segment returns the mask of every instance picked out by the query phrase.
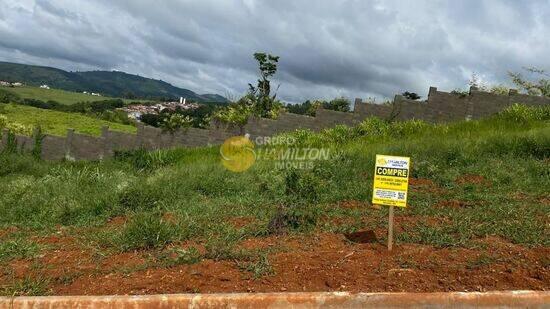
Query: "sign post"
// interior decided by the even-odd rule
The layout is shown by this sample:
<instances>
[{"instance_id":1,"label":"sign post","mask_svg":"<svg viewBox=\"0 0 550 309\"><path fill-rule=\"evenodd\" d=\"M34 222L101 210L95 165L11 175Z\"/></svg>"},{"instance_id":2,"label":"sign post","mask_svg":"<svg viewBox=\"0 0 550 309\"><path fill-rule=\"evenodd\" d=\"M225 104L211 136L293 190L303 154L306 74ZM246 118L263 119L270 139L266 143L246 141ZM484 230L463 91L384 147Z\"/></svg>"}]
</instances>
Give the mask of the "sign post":
<instances>
[{"instance_id":1,"label":"sign post","mask_svg":"<svg viewBox=\"0 0 550 309\"><path fill-rule=\"evenodd\" d=\"M389 210L388 227L388 251L390 251L392 250L393 242L393 232L394 212L394 206L389 206Z\"/></svg>"},{"instance_id":2,"label":"sign post","mask_svg":"<svg viewBox=\"0 0 550 309\"><path fill-rule=\"evenodd\" d=\"M388 250L391 251L393 244L393 232L394 210L394 206L399 207L406 207L410 161L410 157L402 157L383 155L376 155L372 205L384 205L389 206L388 233Z\"/></svg>"}]
</instances>

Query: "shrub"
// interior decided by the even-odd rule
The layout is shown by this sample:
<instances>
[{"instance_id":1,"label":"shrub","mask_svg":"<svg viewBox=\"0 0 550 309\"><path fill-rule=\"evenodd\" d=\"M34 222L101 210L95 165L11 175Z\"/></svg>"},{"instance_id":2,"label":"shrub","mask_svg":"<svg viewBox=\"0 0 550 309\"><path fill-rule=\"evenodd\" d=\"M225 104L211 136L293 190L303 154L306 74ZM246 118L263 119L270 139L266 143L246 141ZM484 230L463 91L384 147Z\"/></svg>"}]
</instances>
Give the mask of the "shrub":
<instances>
[{"instance_id":1,"label":"shrub","mask_svg":"<svg viewBox=\"0 0 550 309\"><path fill-rule=\"evenodd\" d=\"M141 148L142 149L127 151L117 151L115 154L115 159L119 161L126 162L130 163L133 167L139 171L149 171L175 163L178 160L174 153L166 150L159 150L149 151L145 149Z\"/></svg>"},{"instance_id":2,"label":"shrub","mask_svg":"<svg viewBox=\"0 0 550 309\"><path fill-rule=\"evenodd\" d=\"M187 248L173 248L169 250L165 253L160 256L164 266L169 267L177 265L186 264L194 264L200 262L202 258L202 255L197 248L193 247Z\"/></svg>"},{"instance_id":3,"label":"shrub","mask_svg":"<svg viewBox=\"0 0 550 309\"><path fill-rule=\"evenodd\" d=\"M22 99L17 94L7 90L1 89L0 90L0 103L9 103L18 102Z\"/></svg>"},{"instance_id":4,"label":"shrub","mask_svg":"<svg viewBox=\"0 0 550 309\"><path fill-rule=\"evenodd\" d=\"M192 124L192 119L188 116L184 116L177 114L171 114L171 115L164 119L160 125L160 126L164 132L166 132L175 133L177 130L189 128Z\"/></svg>"},{"instance_id":5,"label":"shrub","mask_svg":"<svg viewBox=\"0 0 550 309\"><path fill-rule=\"evenodd\" d=\"M179 233L176 226L163 220L160 214L156 213L139 213L132 218L131 222L125 226L120 235L119 244L122 250L127 251L137 249L147 249L163 247L176 239Z\"/></svg>"},{"instance_id":6,"label":"shrub","mask_svg":"<svg viewBox=\"0 0 550 309\"><path fill-rule=\"evenodd\" d=\"M289 229L308 230L316 225L319 214L319 209L314 205L319 199L320 191L322 187L320 178L314 171L289 169L285 175L285 188L283 204L278 207L268 223L268 230L272 233L281 233Z\"/></svg>"},{"instance_id":7,"label":"shrub","mask_svg":"<svg viewBox=\"0 0 550 309\"><path fill-rule=\"evenodd\" d=\"M423 133L429 130L432 126L421 120L417 120L413 119L414 120L410 120L401 122L392 123L391 128L391 134L396 137L402 137L422 134Z\"/></svg>"},{"instance_id":8,"label":"shrub","mask_svg":"<svg viewBox=\"0 0 550 309\"><path fill-rule=\"evenodd\" d=\"M355 128L360 135L374 136L378 136L383 137L388 135L390 131L390 124L382 119L375 117L369 117L364 120L358 125Z\"/></svg>"},{"instance_id":9,"label":"shrub","mask_svg":"<svg viewBox=\"0 0 550 309\"><path fill-rule=\"evenodd\" d=\"M122 208L126 210L149 210L157 208L160 199L162 199L162 192L158 191L160 189L149 184L144 181L139 181L129 186L120 193L119 203Z\"/></svg>"},{"instance_id":10,"label":"shrub","mask_svg":"<svg viewBox=\"0 0 550 309\"><path fill-rule=\"evenodd\" d=\"M541 119L536 119L544 115L540 112L535 109L521 104L514 104L497 114L498 118L508 121L512 121L522 123L526 123L535 120L543 120Z\"/></svg>"},{"instance_id":11,"label":"shrub","mask_svg":"<svg viewBox=\"0 0 550 309\"><path fill-rule=\"evenodd\" d=\"M337 125L333 127L328 129L324 129L321 133L321 137L325 143L330 144L334 143L335 144L342 144L351 140L357 137L357 131L345 125Z\"/></svg>"},{"instance_id":12,"label":"shrub","mask_svg":"<svg viewBox=\"0 0 550 309\"><path fill-rule=\"evenodd\" d=\"M246 97L242 97L238 102L232 104L225 108L220 109L213 114L213 118L223 123L229 124L244 125L246 124L251 114L252 116L253 108L252 103L241 102L246 99Z\"/></svg>"},{"instance_id":13,"label":"shrub","mask_svg":"<svg viewBox=\"0 0 550 309\"><path fill-rule=\"evenodd\" d=\"M347 98L341 97L340 98L336 98L332 100L329 102L324 102L323 104L323 108L330 110L345 112L349 112L350 110L350 102Z\"/></svg>"}]
</instances>

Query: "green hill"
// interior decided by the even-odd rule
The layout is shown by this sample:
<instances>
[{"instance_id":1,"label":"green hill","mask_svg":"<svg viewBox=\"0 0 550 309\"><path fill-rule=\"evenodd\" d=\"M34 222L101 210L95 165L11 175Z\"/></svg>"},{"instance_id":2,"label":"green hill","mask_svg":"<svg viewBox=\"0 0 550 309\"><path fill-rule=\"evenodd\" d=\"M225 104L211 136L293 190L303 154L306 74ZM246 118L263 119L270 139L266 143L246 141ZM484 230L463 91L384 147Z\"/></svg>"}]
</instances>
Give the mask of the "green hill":
<instances>
[{"instance_id":1,"label":"green hill","mask_svg":"<svg viewBox=\"0 0 550 309\"><path fill-rule=\"evenodd\" d=\"M0 62L0 80L12 82L22 82L31 86L38 86L46 84L53 88L76 92L81 92L85 91L101 93L104 96L153 99L158 98L173 98L184 97L190 100L202 102L209 102L211 101L222 102L228 101L221 96L214 94L207 94L201 95L187 89L179 88L161 80L157 80L117 71L104 71L70 72L54 68L5 62Z\"/></svg>"},{"instance_id":2,"label":"green hill","mask_svg":"<svg viewBox=\"0 0 550 309\"><path fill-rule=\"evenodd\" d=\"M14 87L10 88L6 87L0 87L0 92L5 91L14 93L23 99L34 99L46 102L51 100L63 104L69 105L81 102L92 102L113 99L115 98L103 96L93 96L89 94L85 94L78 92L67 91L58 89L43 89L38 87L28 86L23 86L19 87ZM122 99L127 103L136 102L141 100Z\"/></svg>"},{"instance_id":3,"label":"green hill","mask_svg":"<svg viewBox=\"0 0 550 309\"><path fill-rule=\"evenodd\" d=\"M136 133L136 128L132 126L107 121L75 113L68 113L42 109L14 104L0 104L0 128L6 126L19 134L30 135L34 126L40 125L44 133L61 136L65 136L68 128L72 128L79 133L98 136L101 135L101 126L108 126L112 130L130 133Z\"/></svg>"}]
</instances>

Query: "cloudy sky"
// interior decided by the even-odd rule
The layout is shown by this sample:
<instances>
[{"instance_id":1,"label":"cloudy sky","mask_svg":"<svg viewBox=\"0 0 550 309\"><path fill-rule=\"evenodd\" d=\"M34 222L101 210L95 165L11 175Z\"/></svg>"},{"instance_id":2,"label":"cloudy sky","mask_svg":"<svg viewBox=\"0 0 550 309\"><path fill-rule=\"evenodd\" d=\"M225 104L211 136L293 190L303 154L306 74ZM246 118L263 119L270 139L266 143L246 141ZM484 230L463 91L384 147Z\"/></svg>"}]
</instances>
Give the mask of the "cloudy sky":
<instances>
[{"instance_id":1,"label":"cloudy sky","mask_svg":"<svg viewBox=\"0 0 550 309\"><path fill-rule=\"evenodd\" d=\"M265 51L281 56L279 70L275 78L275 85L280 84L279 97L289 102L297 102L307 98L358 97L390 97L405 90L417 92L424 96L430 84L445 90L464 87L474 71L487 83L502 83L507 81L507 70L519 71L524 65L550 69L550 0L532 1L481 1L477 0L443 1L291 0L89 0L0 0L0 60L59 67L68 70L117 70L163 80L199 93L215 93L237 97L246 91L247 83L255 81L257 73L252 54L257 51Z\"/></svg>"}]
</instances>

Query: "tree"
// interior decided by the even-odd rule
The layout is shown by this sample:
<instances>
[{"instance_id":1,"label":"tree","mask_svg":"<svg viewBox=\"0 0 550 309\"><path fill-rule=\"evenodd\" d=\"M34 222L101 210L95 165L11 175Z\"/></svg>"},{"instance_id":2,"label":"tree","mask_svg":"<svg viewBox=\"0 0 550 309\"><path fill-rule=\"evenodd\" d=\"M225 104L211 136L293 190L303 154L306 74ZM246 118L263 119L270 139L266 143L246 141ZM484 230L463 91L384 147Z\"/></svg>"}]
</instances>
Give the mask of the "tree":
<instances>
[{"instance_id":1,"label":"tree","mask_svg":"<svg viewBox=\"0 0 550 309\"><path fill-rule=\"evenodd\" d=\"M341 97L340 98L336 98L332 100L329 102L323 102L323 108L331 110L344 112L348 112L351 110L350 106L350 102L347 98Z\"/></svg>"},{"instance_id":2,"label":"tree","mask_svg":"<svg viewBox=\"0 0 550 309\"><path fill-rule=\"evenodd\" d=\"M532 67L528 68L523 68L527 71L539 77L540 79L536 81L532 81L525 79L521 73L509 72L508 73L511 78L513 83L521 89L531 95L540 95L550 97L550 79L547 79L550 75L544 70Z\"/></svg>"},{"instance_id":3,"label":"tree","mask_svg":"<svg viewBox=\"0 0 550 309\"><path fill-rule=\"evenodd\" d=\"M406 91L402 93L402 96L408 99L413 100L419 100L421 98L418 94L413 92Z\"/></svg>"},{"instance_id":4,"label":"tree","mask_svg":"<svg viewBox=\"0 0 550 309\"><path fill-rule=\"evenodd\" d=\"M129 91L123 94L123 96L124 98L129 99L136 99L137 97L133 92Z\"/></svg>"},{"instance_id":5,"label":"tree","mask_svg":"<svg viewBox=\"0 0 550 309\"><path fill-rule=\"evenodd\" d=\"M273 76L276 73L279 56L263 53L255 53L254 58L258 61L260 78L256 87L249 83L250 94L252 94L254 98L254 111L261 117L265 117L272 118L270 114L275 107L274 105L276 96L276 94L270 97L271 91L271 87L269 78Z\"/></svg>"},{"instance_id":6,"label":"tree","mask_svg":"<svg viewBox=\"0 0 550 309\"><path fill-rule=\"evenodd\" d=\"M279 57L264 53L255 53L254 56L258 63L260 77L256 86L249 83L249 90L247 94L235 102L231 103L228 107L223 108L214 113L214 118L223 122L244 125L247 121L248 117L253 114L260 117L269 118L276 118L284 110L284 106L280 101L276 100L276 94L271 95L271 91L270 78L276 73Z\"/></svg>"},{"instance_id":7,"label":"tree","mask_svg":"<svg viewBox=\"0 0 550 309\"><path fill-rule=\"evenodd\" d=\"M191 126L192 122L191 118L187 116L183 116L178 114L171 114L170 116L164 119L160 126L161 127L163 131L167 132L174 133L179 129L185 129Z\"/></svg>"},{"instance_id":8,"label":"tree","mask_svg":"<svg viewBox=\"0 0 550 309\"><path fill-rule=\"evenodd\" d=\"M269 78L275 74L277 70L277 64L280 56L274 56L270 54L262 53L255 53L254 58L258 61L259 67L260 77L257 87L255 87L249 84L250 89L252 93L257 94L261 97L269 97L270 93L270 83Z\"/></svg>"}]
</instances>

